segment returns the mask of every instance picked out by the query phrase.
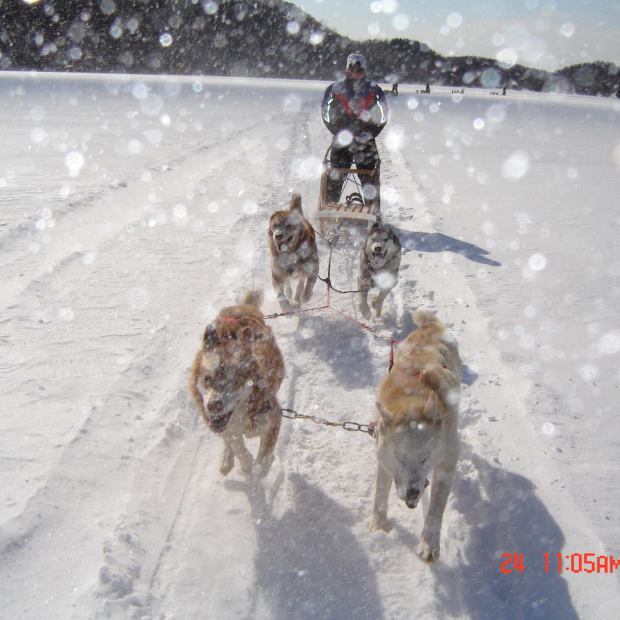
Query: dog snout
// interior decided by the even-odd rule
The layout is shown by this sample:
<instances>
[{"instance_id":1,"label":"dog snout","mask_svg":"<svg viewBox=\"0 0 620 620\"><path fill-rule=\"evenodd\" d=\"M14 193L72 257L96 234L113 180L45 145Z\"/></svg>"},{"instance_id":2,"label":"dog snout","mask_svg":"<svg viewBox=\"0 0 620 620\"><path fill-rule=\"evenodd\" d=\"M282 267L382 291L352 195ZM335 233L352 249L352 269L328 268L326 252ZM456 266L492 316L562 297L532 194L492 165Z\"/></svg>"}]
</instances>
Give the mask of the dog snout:
<instances>
[{"instance_id":1,"label":"dog snout","mask_svg":"<svg viewBox=\"0 0 620 620\"><path fill-rule=\"evenodd\" d=\"M207 406L207 410L212 414L218 414L222 412L223 410L223 403L221 400L217 399L216 400L212 400L208 402Z\"/></svg>"},{"instance_id":2,"label":"dog snout","mask_svg":"<svg viewBox=\"0 0 620 620\"><path fill-rule=\"evenodd\" d=\"M405 497L405 501L406 505L410 508L416 508L420 495L420 491L417 487L408 487L406 493Z\"/></svg>"}]
</instances>

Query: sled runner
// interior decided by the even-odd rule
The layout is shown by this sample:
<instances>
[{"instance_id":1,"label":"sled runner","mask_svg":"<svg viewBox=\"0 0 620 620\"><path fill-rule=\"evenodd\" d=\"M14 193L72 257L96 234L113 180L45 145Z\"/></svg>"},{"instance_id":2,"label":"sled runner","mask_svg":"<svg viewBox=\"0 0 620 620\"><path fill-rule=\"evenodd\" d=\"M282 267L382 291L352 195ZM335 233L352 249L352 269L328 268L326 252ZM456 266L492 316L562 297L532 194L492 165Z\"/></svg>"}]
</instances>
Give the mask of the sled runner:
<instances>
[{"instance_id":1,"label":"sled runner","mask_svg":"<svg viewBox=\"0 0 620 620\"><path fill-rule=\"evenodd\" d=\"M319 201L317 214L321 233L328 238L341 229L344 222L364 228L364 233L371 224L381 222L380 203L380 160L373 170L369 170L354 168L334 168L329 160L331 145L325 155L323 163L323 171L321 175ZM328 178L331 173L339 173L344 177L339 202L328 202L327 196L328 184ZM361 174L370 175L377 190L376 195L372 200L365 199L362 192L361 182L357 176Z\"/></svg>"}]
</instances>

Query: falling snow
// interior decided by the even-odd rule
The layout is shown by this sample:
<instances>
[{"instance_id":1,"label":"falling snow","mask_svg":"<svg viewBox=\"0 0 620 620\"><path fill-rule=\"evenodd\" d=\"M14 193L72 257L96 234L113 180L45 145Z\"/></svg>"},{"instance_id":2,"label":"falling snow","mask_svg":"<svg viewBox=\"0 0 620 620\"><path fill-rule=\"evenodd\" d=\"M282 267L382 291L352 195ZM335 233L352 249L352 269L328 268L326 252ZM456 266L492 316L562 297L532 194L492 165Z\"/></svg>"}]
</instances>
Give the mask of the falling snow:
<instances>
[{"instance_id":1,"label":"falling snow","mask_svg":"<svg viewBox=\"0 0 620 620\"><path fill-rule=\"evenodd\" d=\"M220 443L199 420L187 391L188 371L206 324L250 287L265 290L264 313L277 311L267 256L267 220L271 211L287 206L291 189L302 193L304 211L314 225L322 160L329 138L318 113L325 83L192 77L2 75L0 183L3 290L0 322L2 414L0 441L0 576L3 614L8 618L373 618L612 618L619 592L617 575L546 574L542 553L619 553L618 424L620 269L616 196L620 170L619 105L610 99L525 93L491 94L496 75L487 75L489 88L422 92L425 85L400 85L400 96L389 98L391 118L378 143L381 159L381 206L384 220L395 227L404 249L399 278L372 333L331 310L269 321L285 358L287 376L278 396L283 406L332 420L368 423L373 418L377 383L388 371L391 338L402 339L413 327L412 310L435 311L458 339L464 364L460 422L460 462L444 520L441 563L430 569L415 556L422 508L410 512L392 495L393 531L373 535L368 531L376 446L366 435L284 419L272 471L261 484L251 484L235 470L225 479L219 473ZM355 289L358 250L339 244L333 252L330 275L338 289ZM330 303L359 321L356 296L331 293ZM524 573L501 574L503 554L524 554ZM404 3L373 2L370 9L400 19ZM319 237L321 276L326 274L330 247ZM174 50L174 24L169 24L159 43ZM318 282L311 305L323 306L327 289ZM465 27L454 12L445 25L456 30ZM100 11L114 14L116 2L101 0ZM204 13L216 13L218 3L204 1Z\"/></svg>"}]
</instances>

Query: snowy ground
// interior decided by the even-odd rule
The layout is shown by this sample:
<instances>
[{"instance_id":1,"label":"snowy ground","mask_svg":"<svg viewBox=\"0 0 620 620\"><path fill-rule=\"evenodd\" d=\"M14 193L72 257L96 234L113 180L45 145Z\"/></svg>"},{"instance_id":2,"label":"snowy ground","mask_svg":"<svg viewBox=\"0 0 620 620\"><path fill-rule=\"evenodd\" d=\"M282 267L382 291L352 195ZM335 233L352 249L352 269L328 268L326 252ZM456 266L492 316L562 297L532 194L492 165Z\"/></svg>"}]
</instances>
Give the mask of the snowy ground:
<instances>
[{"instance_id":1,"label":"snowy ground","mask_svg":"<svg viewBox=\"0 0 620 620\"><path fill-rule=\"evenodd\" d=\"M585 559L620 555L620 427L617 416L620 340L620 260L617 198L620 175L620 104L615 100L481 91L421 93L402 85L400 97L389 99L393 117L381 137L383 214L397 229L405 248L399 285L388 298L376 336L331 310L271 321L288 368L280 394L281 405L337 421L370 422L377 383L387 371L390 337L404 337L412 327L411 310L432 309L458 336L465 367L460 423L461 460L444 521L441 562L429 568L414 555L423 516L391 498L392 533L368 533L374 470L374 444L366 435L284 419L273 470L261 484L250 485L236 470L224 479L216 471L222 443L200 421L186 390L189 368L206 322L250 287L266 290L265 313L278 310L270 285L266 230L269 212L287 205L291 189L300 192L312 221L318 196L318 170L329 136L318 117L324 83L290 81L29 75L0 74L0 232L2 276L0 390L0 618L15 619L119 618L236 619L584 618L616 618L620 573L604 574L602 558L596 572L557 572L557 553L577 570ZM354 288L357 249L340 245L333 254L332 277L338 288ZM331 295L331 305L359 319L353 295ZM524 571L500 572L506 554L523 558ZM318 284L312 304L325 302L325 287ZM322 274L329 249L321 240Z\"/></svg>"}]
</instances>

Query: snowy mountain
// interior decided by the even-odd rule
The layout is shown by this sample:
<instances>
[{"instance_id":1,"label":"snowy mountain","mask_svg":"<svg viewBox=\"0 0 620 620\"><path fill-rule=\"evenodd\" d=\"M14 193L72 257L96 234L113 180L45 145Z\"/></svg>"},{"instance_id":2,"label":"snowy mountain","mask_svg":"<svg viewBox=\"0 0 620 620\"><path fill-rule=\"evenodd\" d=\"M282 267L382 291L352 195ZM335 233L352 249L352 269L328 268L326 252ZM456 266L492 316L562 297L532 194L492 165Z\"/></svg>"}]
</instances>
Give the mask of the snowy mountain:
<instances>
[{"instance_id":1,"label":"snowy mountain","mask_svg":"<svg viewBox=\"0 0 620 620\"><path fill-rule=\"evenodd\" d=\"M388 366L391 339L402 339L413 327L411 313L419 308L435 312L457 337L465 367L459 427L460 461L443 523L441 560L430 568L416 557L423 507L410 512L394 493L390 500L391 533L369 533L376 447L368 435L296 420L283 420L273 468L263 481L251 484L236 469L223 479L218 470L222 442L202 423L187 390L190 367L206 324L250 288L264 289L266 315L279 310L269 277L267 221L271 211L287 206L291 190L301 192L304 210L315 226L321 159L330 139L318 113L325 82L288 80L3 73L0 115L1 294L0 317L0 425L0 616L25 620L105 618L256 619L610 619L616 617L620 539L618 385L620 266L616 197L620 168L619 103L614 99L515 93L493 98L486 89L418 95L412 85L389 99L392 117L380 138L383 217L396 228L404 248L399 283L385 302L384 317L363 327L355 296L331 292L328 308L270 322L287 365L279 398L282 406L333 421L367 423L373 418L376 389ZM354 286L359 247L339 243L332 254L331 277L341 291ZM311 306L326 305L327 289L317 284ZM330 248L320 239L321 276L326 274Z\"/></svg>"},{"instance_id":2,"label":"snowy mountain","mask_svg":"<svg viewBox=\"0 0 620 620\"><path fill-rule=\"evenodd\" d=\"M121 2L110 0L68 0L57 3L44 2L28 3L21 0L4 0L1 7L0 40L0 69L192 75L247 76L277 78L332 79L343 70L343 62L349 52L359 48L370 58L369 76L378 81L493 88L506 86L515 89L573 92L604 96L615 95L620 88L620 69L611 63L601 62L573 66L551 73L521 65L505 66L493 59L468 56L442 57L422 42L402 39L353 41L327 28L293 4L282 0L173 0L132 0Z\"/></svg>"}]
</instances>

